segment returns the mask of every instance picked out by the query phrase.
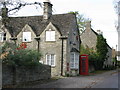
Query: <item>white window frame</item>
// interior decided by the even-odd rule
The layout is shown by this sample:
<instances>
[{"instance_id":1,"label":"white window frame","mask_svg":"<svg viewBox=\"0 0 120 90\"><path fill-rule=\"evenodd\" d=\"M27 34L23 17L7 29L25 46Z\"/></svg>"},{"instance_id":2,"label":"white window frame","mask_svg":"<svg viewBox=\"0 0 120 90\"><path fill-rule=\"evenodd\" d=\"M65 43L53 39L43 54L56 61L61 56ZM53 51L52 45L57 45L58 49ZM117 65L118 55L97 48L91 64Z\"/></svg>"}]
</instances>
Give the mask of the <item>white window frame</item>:
<instances>
[{"instance_id":1,"label":"white window frame","mask_svg":"<svg viewBox=\"0 0 120 90\"><path fill-rule=\"evenodd\" d=\"M7 33L4 32L0 32L0 42L3 42L4 40L4 38L6 38L5 34Z\"/></svg>"},{"instance_id":2,"label":"white window frame","mask_svg":"<svg viewBox=\"0 0 120 90\"><path fill-rule=\"evenodd\" d=\"M31 42L31 32L23 32L22 41L25 42ZM29 35L26 35L27 34ZM25 39L26 39L26 40L25 41Z\"/></svg>"},{"instance_id":3,"label":"white window frame","mask_svg":"<svg viewBox=\"0 0 120 90\"><path fill-rule=\"evenodd\" d=\"M70 64L70 68L73 69L79 69L79 54L78 54L74 52L75 53L71 53Z\"/></svg>"},{"instance_id":4,"label":"white window frame","mask_svg":"<svg viewBox=\"0 0 120 90\"><path fill-rule=\"evenodd\" d=\"M51 29L48 31L46 31L46 36L45 34L46 38L46 41L55 41L55 31L52 31Z\"/></svg>"},{"instance_id":5,"label":"white window frame","mask_svg":"<svg viewBox=\"0 0 120 90\"><path fill-rule=\"evenodd\" d=\"M54 67L55 66L56 56L55 54L48 54L46 56L46 64L51 66ZM54 56L53 59L53 64L52 64L51 60L52 62L52 55ZM48 55L49 57L49 63L48 60Z\"/></svg>"}]
</instances>

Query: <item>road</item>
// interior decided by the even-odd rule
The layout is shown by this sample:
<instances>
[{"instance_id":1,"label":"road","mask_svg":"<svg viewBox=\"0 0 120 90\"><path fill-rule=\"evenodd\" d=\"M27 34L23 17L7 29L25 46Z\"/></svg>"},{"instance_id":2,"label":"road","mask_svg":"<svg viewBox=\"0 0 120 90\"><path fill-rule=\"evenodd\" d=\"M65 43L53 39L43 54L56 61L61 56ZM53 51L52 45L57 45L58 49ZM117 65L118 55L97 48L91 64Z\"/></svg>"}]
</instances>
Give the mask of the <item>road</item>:
<instances>
[{"instance_id":1,"label":"road","mask_svg":"<svg viewBox=\"0 0 120 90\"><path fill-rule=\"evenodd\" d=\"M108 71L101 74L97 74L93 75L85 76L69 77L65 77L57 80L55 81L50 82L42 84L38 83L37 84L25 85L20 88L118 88L118 74L117 70L111 70L113 71Z\"/></svg>"},{"instance_id":2,"label":"road","mask_svg":"<svg viewBox=\"0 0 120 90\"><path fill-rule=\"evenodd\" d=\"M119 85L120 86L119 84L118 86L119 83L118 82L118 78L120 81L120 78L118 77L120 74L120 73L118 74L119 73L114 73L110 75L111 76L106 77L102 80L91 87L92 88L118 88Z\"/></svg>"}]
</instances>

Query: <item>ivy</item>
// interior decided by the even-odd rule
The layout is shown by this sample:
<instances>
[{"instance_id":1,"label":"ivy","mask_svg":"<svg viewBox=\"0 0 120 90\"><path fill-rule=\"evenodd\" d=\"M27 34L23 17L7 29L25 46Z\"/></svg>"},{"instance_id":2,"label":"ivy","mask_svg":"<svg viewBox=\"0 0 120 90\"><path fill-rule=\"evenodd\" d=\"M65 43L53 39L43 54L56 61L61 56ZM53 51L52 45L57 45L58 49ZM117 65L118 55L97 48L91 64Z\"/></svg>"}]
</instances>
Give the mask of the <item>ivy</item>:
<instances>
[{"instance_id":1,"label":"ivy","mask_svg":"<svg viewBox=\"0 0 120 90\"><path fill-rule=\"evenodd\" d=\"M97 53L101 61L102 59L103 63L107 58L108 49L106 48L108 47L107 44L106 39L102 36L104 35L98 35L97 38L97 42L96 46L97 50Z\"/></svg>"}]
</instances>

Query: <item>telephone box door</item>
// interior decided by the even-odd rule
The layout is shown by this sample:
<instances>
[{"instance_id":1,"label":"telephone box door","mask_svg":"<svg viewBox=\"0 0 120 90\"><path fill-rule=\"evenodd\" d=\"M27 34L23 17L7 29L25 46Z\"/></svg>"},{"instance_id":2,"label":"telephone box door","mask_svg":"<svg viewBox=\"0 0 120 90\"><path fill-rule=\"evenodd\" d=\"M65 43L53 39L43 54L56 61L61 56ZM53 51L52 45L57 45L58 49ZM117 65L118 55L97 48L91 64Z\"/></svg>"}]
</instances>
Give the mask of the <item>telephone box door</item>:
<instances>
[{"instance_id":1,"label":"telephone box door","mask_svg":"<svg viewBox=\"0 0 120 90\"><path fill-rule=\"evenodd\" d=\"M88 55L80 55L80 74L83 75L88 75L89 70L88 66L89 68L88 64L89 66L88 61Z\"/></svg>"}]
</instances>

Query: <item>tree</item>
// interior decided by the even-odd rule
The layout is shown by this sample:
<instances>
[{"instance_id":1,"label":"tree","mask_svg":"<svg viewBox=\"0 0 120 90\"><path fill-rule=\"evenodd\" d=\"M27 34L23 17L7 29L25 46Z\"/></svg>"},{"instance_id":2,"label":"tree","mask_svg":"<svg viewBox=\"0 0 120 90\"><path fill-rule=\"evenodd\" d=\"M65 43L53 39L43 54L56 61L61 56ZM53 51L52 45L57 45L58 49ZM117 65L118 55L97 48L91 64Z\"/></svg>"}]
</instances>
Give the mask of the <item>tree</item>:
<instances>
[{"instance_id":1,"label":"tree","mask_svg":"<svg viewBox=\"0 0 120 90\"><path fill-rule=\"evenodd\" d=\"M100 56L102 60L106 60L107 58L107 52L108 52L106 39L102 36L104 35L98 35L97 38L97 42L96 46L98 55Z\"/></svg>"},{"instance_id":2,"label":"tree","mask_svg":"<svg viewBox=\"0 0 120 90\"><path fill-rule=\"evenodd\" d=\"M107 55L108 51L107 46L108 48L106 40L103 36L104 35L98 35L97 38L97 44L96 45L98 57L99 58L97 62L99 67L97 68L99 69L103 69L104 61L107 60L108 56Z\"/></svg>"},{"instance_id":3,"label":"tree","mask_svg":"<svg viewBox=\"0 0 120 90\"><path fill-rule=\"evenodd\" d=\"M74 11L72 11L68 13L76 14L78 27L79 27L80 35L85 29L85 23L88 21L90 21L90 18L87 18L83 15L85 14L79 14L79 12L77 11L73 12Z\"/></svg>"},{"instance_id":4,"label":"tree","mask_svg":"<svg viewBox=\"0 0 120 90\"><path fill-rule=\"evenodd\" d=\"M17 12L22 8L27 5L37 5L36 7L37 9L37 6L43 7L42 6L42 4L40 2L28 3L21 0L1 0L0 3L0 8L8 8L8 13L11 14L13 14ZM12 12L13 13L11 13L11 12Z\"/></svg>"}]
</instances>

